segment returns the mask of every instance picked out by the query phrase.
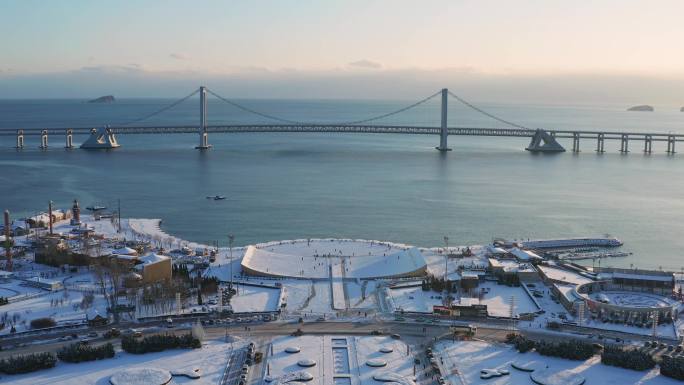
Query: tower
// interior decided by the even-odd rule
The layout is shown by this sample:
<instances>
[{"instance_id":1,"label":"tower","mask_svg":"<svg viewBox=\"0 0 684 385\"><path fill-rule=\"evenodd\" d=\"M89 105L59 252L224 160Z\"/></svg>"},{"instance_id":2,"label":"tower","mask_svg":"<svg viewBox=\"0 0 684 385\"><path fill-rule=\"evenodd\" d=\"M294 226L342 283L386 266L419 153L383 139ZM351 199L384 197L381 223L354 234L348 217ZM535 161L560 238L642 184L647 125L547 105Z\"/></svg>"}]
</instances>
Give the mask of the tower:
<instances>
[{"instance_id":1,"label":"tower","mask_svg":"<svg viewBox=\"0 0 684 385\"><path fill-rule=\"evenodd\" d=\"M206 93L207 95L206 87L201 86L199 91L200 95L200 122L199 131L200 139L199 144L195 149L202 149L202 150L211 148L211 145L208 144L208 135L206 126L207 112L207 108Z\"/></svg>"},{"instance_id":2,"label":"tower","mask_svg":"<svg viewBox=\"0 0 684 385\"><path fill-rule=\"evenodd\" d=\"M71 226L80 226L80 209L78 201L74 198L72 209L72 218L70 222Z\"/></svg>"}]
</instances>

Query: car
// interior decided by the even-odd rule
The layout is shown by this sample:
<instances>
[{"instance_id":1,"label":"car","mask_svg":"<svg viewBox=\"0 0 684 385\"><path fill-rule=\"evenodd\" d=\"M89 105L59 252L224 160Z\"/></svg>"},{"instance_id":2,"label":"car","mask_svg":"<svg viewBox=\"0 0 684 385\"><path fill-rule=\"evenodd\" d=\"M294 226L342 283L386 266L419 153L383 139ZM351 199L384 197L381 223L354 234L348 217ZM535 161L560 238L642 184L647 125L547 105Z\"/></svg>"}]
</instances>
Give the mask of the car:
<instances>
[{"instance_id":1,"label":"car","mask_svg":"<svg viewBox=\"0 0 684 385\"><path fill-rule=\"evenodd\" d=\"M291 335L294 336L299 336L303 335L303 331L302 330L298 328L298 329L292 332Z\"/></svg>"},{"instance_id":2,"label":"car","mask_svg":"<svg viewBox=\"0 0 684 385\"><path fill-rule=\"evenodd\" d=\"M111 329L107 331L103 334L104 338L115 338L120 336L121 334L121 332L116 328L111 328Z\"/></svg>"},{"instance_id":3,"label":"car","mask_svg":"<svg viewBox=\"0 0 684 385\"><path fill-rule=\"evenodd\" d=\"M136 329L129 329L129 333L132 337L137 338L142 337L142 332Z\"/></svg>"},{"instance_id":4,"label":"car","mask_svg":"<svg viewBox=\"0 0 684 385\"><path fill-rule=\"evenodd\" d=\"M246 364L244 364L241 369L241 372L244 373L248 373L249 371L249 366Z\"/></svg>"},{"instance_id":5,"label":"car","mask_svg":"<svg viewBox=\"0 0 684 385\"><path fill-rule=\"evenodd\" d=\"M676 352L678 353L682 352L683 348L682 345L677 345L675 349Z\"/></svg>"},{"instance_id":6,"label":"car","mask_svg":"<svg viewBox=\"0 0 684 385\"><path fill-rule=\"evenodd\" d=\"M401 336L398 334L393 334L392 333L391 338L399 340L397 339L401 339Z\"/></svg>"},{"instance_id":7,"label":"car","mask_svg":"<svg viewBox=\"0 0 684 385\"><path fill-rule=\"evenodd\" d=\"M247 380L247 375L245 374L241 374L240 376L240 380L245 381Z\"/></svg>"},{"instance_id":8,"label":"car","mask_svg":"<svg viewBox=\"0 0 684 385\"><path fill-rule=\"evenodd\" d=\"M414 358L414 364L419 365L421 364L421 362L419 358Z\"/></svg>"},{"instance_id":9,"label":"car","mask_svg":"<svg viewBox=\"0 0 684 385\"><path fill-rule=\"evenodd\" d=\"M88 335L88 337L94 338L98 337L98 333L94 331L92 333L91 331Z\"/></svg>"},{"instance_id":10,"label":"car","mask_svg":"<svg viewBox=\"0 0 684 385\"><path fill-rule=\"evenodd\" d=\"M71 339L71 337L69 336L63 336L58 339L60 341L66 341Z\"/></svg>"},{"instance_id":11,"label":"car","mask_svg":"<svg viewBox=\"0 0 684 385\"><path fill-rule=\"evenodd\" d=\"M375 336L382 335L382 332L378 330L374 330L369 334L373 335L377 335Z\"/></svg>"},{"instance_id":12,"label":"car","mask_svg":"<svg viewBox=\"0 0 684 385\"><path fill-rule=\"evenodd\" d=\"M324 322L326 320L325 317L319 317L315 320L318 322Z\"/></svg>"},{"instance_id":13,"label":"car","mask_svg":"<svg viewBox=\"0 0 684 385\"><path fill-rule=\"evenodd\" d=\"M672 345L668 345L667 347L667 351L670 352L674 350L674 346Z\"/></svg>"},{"instance_id":14,"label":"car","mask_svg":"<svg viewBox=\"0 0 684 385\"><path fill-rule=\"evenodd\" d=\"M400 316L396 317L395 316L395 321L401 322L405 321L405 318Z\"/></svg>"}]
</instances>

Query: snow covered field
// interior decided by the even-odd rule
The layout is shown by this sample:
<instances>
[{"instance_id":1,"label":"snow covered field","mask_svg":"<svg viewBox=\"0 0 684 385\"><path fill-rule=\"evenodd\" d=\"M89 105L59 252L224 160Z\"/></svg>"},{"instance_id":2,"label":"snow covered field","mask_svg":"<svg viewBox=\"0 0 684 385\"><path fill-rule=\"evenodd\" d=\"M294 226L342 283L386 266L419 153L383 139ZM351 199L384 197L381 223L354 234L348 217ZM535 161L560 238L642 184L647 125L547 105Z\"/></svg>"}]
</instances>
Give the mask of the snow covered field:
<instances>
[{"instance_id":1,"label":"snow covered field","mask_svg":"<svg viewBox=\"0 0 684 385\"><path fill-rule=\"evenodd\" d=\"M95 295L92 304L85 308L83 300L84 296L82 292L73 290L49 292L43 292L38 295L31 298L10 303L0 307L0 311L7 314L10 320L17 314L18 320L15 327L17 331L22 331L30 329L30 321L37 318L50 317L54 319L57 323L69 321L84 321L87 309L95 309L101 314L106 314L107 302L101 295ZM9 333L10 328L6 326L0 333Z\"/></svg>"},{"instance_id":2,"label":"snow covered field","mask_svg":"<svg viewBox=\"0 0 684 385\"><path fill-rule=\"evenodd\" d=\"M401 341L392 339L388 336L378 337L365 336L361 337L343 336L317 336L306 335L298 337L278 337L272 341L272 351L266 358L269 366L272 380L287 374L299 371L306 371L312 374L314 378L308 383L314 385L351 384L365 385L378 384L378 381L373 380L373 375L385 373L393 373L403 379L403 384L412 385L413 369L412 357L407 355L406 345ZM300 367L298 362L303 360L313 360L316 364L312 367ZM287 353L286 348L298 348L298 353ZM370 361L379 365L386 364L380 367L372 367L366 364ZM386 353L380 352L383 348Z\"/></svg>"},{"instance_id":3,"label":"snow covered field","mask_svg":"<svg viewBox=\"0 0 684 385\"><path fill-rule=\"evenodd\" d=\"M442 294L431 291L423 291L420 285L418 286L388 289L390 296L394 311L399 311L429 313L433 313L433 306L442 306Z\"/></svg>"},{"instance_id":4,"label":"snow covered field","mask_svg":"<svg viewBox=\"0 0 684 385\"><path fill-rule=\"evenodd\" d=\"M115 358L76 364L71 364L59 362L55 368L22 375L3 376L0 382L16 385L109 385L109 377L122 369L150 367L170 370L191 370L198 367L202 373L200 379L194 380L182 377L173 377L170 384L214 385L220 381L232 345L223 342L211 341L206 343L200 350L170 350L162 352L139 355L134 355L123 352L117 352Z\"/></svg>"},{"instance_id":5,"label":"snow covered field","mask_svg":"<svg viewBox=\"0 0 684 385\"><path fill-rule=\"evenodd\" d=\"M242 285L238 285L238 292L231 300L231 305L235 313L254 312L269 312L278 310L278 305L281 293L281 290L276 288L270 288Z\"/></svg>"},{"instance_id":6,"label":"snow covered field","mask_svg":"<svg viewBox=\"0 0 684 385\"><path fill-rule=\"evenodd\" d=\"M475 341L464 341L458 342L442 341L437 343L434 349L438 356L444 359L444 367L448 373L448 379L451 384L462 384L457 372L461 373L467 384L509 385L533 385L529 373L516 370L511 367L511 362L535 362L542 368L547 368L553 372L560 372L567 371L586 378L586 385L625 385L629 384L648 385L672 385L682 383L659 375L657 368L647 372L642 372L602 365L598 355L586 361L574 361L551 357L545 357L533 352L521 354L509 346ZM510 371L510 375L486 380L480 379L480 373L481 369L505 369Z\"/></svg>"},{"instance_id":7,"label":"snow covered field","mask_svg":"<svg viewBox=\"0 0 684 385\"><path fill-rule=\"evenodd\" d=\"M489 316L508 317L510 313L511 296L515 298L515 314L529 313L533 313L539 310L532 300L522 287L511 287L487 281L480 284L479 288L487 290L484 295L479 304L486 304Z\"/></svg>"}]
</instances>

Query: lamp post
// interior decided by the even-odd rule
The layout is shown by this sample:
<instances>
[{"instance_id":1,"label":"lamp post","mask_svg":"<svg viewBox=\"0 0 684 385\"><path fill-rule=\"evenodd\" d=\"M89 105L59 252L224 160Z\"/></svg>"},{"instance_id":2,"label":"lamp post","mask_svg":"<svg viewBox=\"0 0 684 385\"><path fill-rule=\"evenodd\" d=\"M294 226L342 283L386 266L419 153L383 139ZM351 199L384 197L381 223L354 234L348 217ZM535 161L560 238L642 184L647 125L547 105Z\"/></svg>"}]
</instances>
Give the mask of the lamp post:
<instances>
[{"instance_id":1,"label":"lamp post","mask_svg":"<svg viewBox=\"0 0 684 385\"><path fill-rule=\"evenodd\" d=\"M230 290L232 290L233 284L233 263L232 248L234 239L234 235L230 234L228 236L229 244L230 264Z\"/></svg>"}]
</instances>

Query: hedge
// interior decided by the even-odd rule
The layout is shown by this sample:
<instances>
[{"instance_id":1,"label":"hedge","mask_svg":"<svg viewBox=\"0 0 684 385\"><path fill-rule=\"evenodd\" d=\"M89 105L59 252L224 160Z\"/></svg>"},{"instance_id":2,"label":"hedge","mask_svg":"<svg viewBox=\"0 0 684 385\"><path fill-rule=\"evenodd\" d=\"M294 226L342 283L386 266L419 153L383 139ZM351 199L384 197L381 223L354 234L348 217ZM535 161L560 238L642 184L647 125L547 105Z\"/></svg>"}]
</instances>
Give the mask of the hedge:
<instances>
[{"instance_id":1,"label":"hedge","mask_svg":"<svg viewBox=\"0 0 684 385\"><path fill-rule=\"evenodd\" d=\"M0 372L7 374L18 374L27 373L54 367L57 360L53 353L45 352L43 353L38 353L19 356L12 356L8 358L0 360Z\"/></svg>"},{"instance_id":2,"label":"hedge","mask_svg":"<svg viewBox=\"0 0 684 385\"><path fill-rule=\"evenodd\" d=\"M64 347L57 352L57 357L62 361L73 363L105 359L114 357L115 353L113 345L110 343L96 347L80 343L76 343Z\"/></svg>"},{"instance_id":3,"label":"hedge","mask_svg":"<svg viewBox=\"0 0 684 385\"><path fill-rule=\"evenodd\" d=\"M574 341L568 341L564 342L559 342L555 343L551 342L539 342L535 343L535 349L540 355L551 356L574 360L585 360L591 358L594 354L594 347L590 344L584 342Z\"/></svg>"},{"instance_id":4,"label":"hedge","mask_svg":"<svg viewBox=\"0 0 684 385\"><path fill-rule=\"evenodd\" d=\"M650 354L644 352L639 350L625 350L619 347L613 346L606 346L601 355L601 361L603 364L641 371L648 370L654 368L656 363Z\"/></svg>"},{"instance_id":5,"label":"hedge","mask_svg":"<svg viewBox=\"0 0 684 385\"><path fill-rule=\"evenodd\" d=\"M660 363L660 373L664 376L676 379L682 381L684 380L684 359L680 358L674 358L668 355L663 355L662 360Z\"/></svg>"},{"instance_id":6,"label":"hedge","mask_svg":"<svg viewBox=\"0 0 684 385\"><path fill-rule=\"evenodd\" d=\"M169 334L149 336L139 340L129 335L122 338L121 346L124 351L134 354L142 354L150 352L157 352L169 349L180 348L190 348L195 349L201 347L201 341L190 333L179 336Z\"/></svg>"}]
</instances>

